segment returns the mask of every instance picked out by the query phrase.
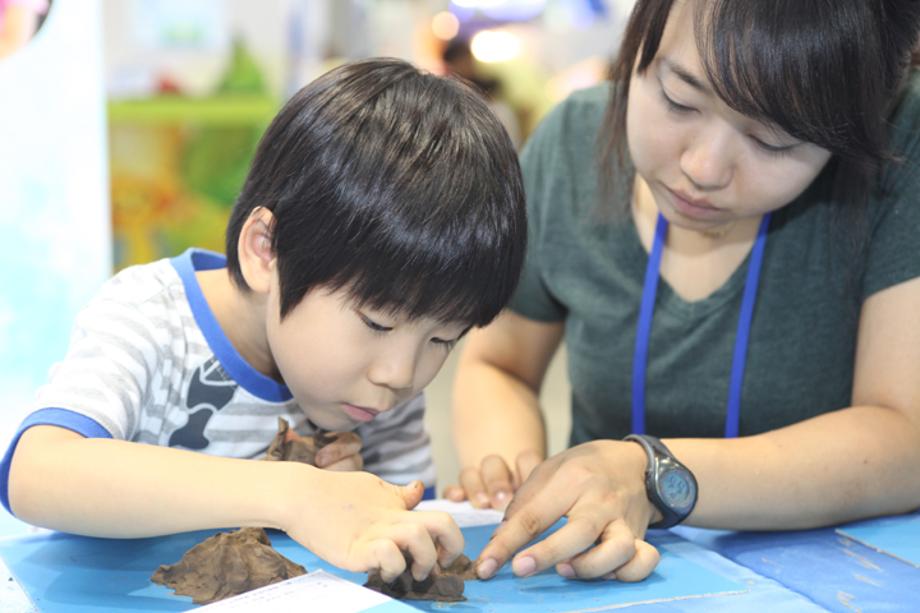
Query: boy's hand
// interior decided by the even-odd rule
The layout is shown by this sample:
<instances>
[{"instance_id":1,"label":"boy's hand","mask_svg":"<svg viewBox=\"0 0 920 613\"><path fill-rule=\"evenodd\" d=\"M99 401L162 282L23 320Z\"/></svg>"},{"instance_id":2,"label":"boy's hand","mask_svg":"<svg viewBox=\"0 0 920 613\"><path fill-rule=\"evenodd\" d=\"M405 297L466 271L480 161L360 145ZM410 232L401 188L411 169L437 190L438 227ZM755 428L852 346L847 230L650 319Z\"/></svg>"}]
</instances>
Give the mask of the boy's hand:
<instances>
[{"instance_id":1,"label":"boy's hand","mask_svg":"<svg viewBox=\"0 0 920 613\"><path fill-rule=\"evenodd\" d=\"M363 469L363 459L361 455L362 440L359 435L354 432L340 432L335 434L335 440L324 446L317 452L314 460L317 467L335 471L359 471Z\"/></svg>"},{"instance_id":2,"label":"boy's hand","mask_svg":"<svg viewBox=\"0 0 920 613\"><path fill-rule=\"evenodd\" d=\"M462 553L464 542L459 528L448 514L440 512L411 512L421 499L424 489L422 483L417 481L405 486L392 485L367 472L335 472L311 470L312 482L297 490L300 494L293 509L293 518L284 529L290 536L330 563L353 572L379 571L384 581L393 581L407 568L403 551L408 551L413 561L411 571L417 581L428 576L436 562L446 567Z\"/></svg>"},{"instance_id":3,"label":"boy's hand","mask_svg":"<svg viewBox=\"0 0 920 613\"><path fill-rule=\"evenodd\" d=\"M501 456L493 454L484 458L479 467L467 467L462 470L460 476L460 485L451 485L446 488L444 494L445 498L457 502L469 499L474 508L490 508L504 510L510 502L512 495L527 479L541 461L540 455L535 451L527 451L518 455L516 462L516 470L512 470Z\"/></svg>"}]
</instances>

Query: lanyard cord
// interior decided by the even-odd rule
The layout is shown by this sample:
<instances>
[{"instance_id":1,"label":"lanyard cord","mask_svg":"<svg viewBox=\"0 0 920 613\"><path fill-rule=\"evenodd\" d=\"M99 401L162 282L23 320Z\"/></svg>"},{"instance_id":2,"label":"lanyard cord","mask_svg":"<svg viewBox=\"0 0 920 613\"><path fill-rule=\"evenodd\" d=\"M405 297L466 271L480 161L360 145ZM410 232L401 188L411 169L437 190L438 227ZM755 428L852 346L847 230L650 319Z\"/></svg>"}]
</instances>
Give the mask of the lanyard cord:
<instances>
[{"instance_id":1,"label":"lanyard cord","mask_svg":"<svg viewBox=\"0 0 920 613\"><path fill-rule=\"evenodd\" d=\"M659 213L656 224L654 239L645 274L639 317L633 364L632 391L632 433L645 433L645 386L649 344L663 248L668 228L668 221ZM739 433L741 395L753 312L762 264L766 236L770 218L769 212L761 219L756 240L751 255L744 290L733 354L725 428L725 437L737 437Z\"/></svg>"}]
</instances>

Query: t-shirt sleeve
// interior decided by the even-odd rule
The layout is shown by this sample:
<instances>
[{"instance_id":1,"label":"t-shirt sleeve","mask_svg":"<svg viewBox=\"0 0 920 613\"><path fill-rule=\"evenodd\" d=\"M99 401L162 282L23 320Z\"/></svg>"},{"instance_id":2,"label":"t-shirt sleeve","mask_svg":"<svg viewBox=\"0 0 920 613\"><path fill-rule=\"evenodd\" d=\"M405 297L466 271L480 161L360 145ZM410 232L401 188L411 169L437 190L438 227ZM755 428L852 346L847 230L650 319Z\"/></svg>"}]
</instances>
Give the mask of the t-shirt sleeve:
<instances>
[{"instance_id":1,"label":"t-shirt sleeve","mask_svg":"<svg viewBox=\"0 0 920 613\"><path fill-rule=\"evenodd\" d=\"M914 85L896 118L893 129L892 143L895 155L901 158L898 162L890 163L881 183L882 196L874 200L869 216L871 226L863 286L863 299L887 288L920 276L920 87Z\"/></svg>"},{"instance_id":2,"label":"t-shirt sleeve","mask_svg":"<svg viewBox=\"0 0 920 613\"><path fill-rule=\"evenodd\" d=\"M130 440L136 432L142 407L159 361L157 331L144 306L103 297L96 300L78 315L67 353L64 359L53 367L48 383L37 391L36 408L61 408L83 415L97 422L114 438Z\"/></svg>"},{"instance_id":3,"label":"t-shirt sleeve","mask_svg":"<svg viewBox=\"0 0 920 613\"><path fill-rule=\"evenodd\" d=\"M131 439L138 426L140 413L150 384L159 361L157 349L155 323L150 320L143 305L111 298L113 280L77 317L66 354L63 360L52 367L48 381L37 393L34 410L23 422L11 442L0 464L0 501L9 511L8 482L11 460L22 434L30 428L39 425L54 425L76 432L86 437Z\"/></svg>"},{"instance_id":4,"label":"t-shirt sleeve","mask_svg":"<svg viewBox=\"0 0 920 613\"><path fill-rule=\"evenodd\" d=\"M425 403L424 395L420 393L410 400L395 408L380 415L370 423L358 427L357 432L362 440L362 456L365 464L364 469L389 482L400 484L406 484L420 479L428 489L435 485L436 475L432 454L430 439L424 425Z\"/></svg>"},{"instance_id":5,"label":"t-shirt sleeve","mask_svg":"<svg viewBox=\"0 0 920 613\"><path fill-rule=\"evenodd\" d=\"M527 318L540 321L560 321L564 319L567 311L563 305L554 298L545 281L545 261L548 214L559 189L557 166L562 162L558 153L561 145L565 112L564 103L548 114L535 131L521 153L520 160L527 204L528 226L528 240L524 265L518 287L509 304L510 309Z\"/></svg>"}]
</instances>

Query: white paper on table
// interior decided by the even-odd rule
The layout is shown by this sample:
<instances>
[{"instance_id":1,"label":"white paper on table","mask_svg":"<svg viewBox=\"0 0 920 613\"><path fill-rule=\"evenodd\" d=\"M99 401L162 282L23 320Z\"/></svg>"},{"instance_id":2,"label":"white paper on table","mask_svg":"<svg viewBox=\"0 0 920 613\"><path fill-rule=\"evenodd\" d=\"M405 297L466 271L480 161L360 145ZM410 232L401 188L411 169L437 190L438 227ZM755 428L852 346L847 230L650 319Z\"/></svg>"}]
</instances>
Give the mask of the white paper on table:
<instances>
[{"instance_id":1,"label":"white paper on table","mask_svg":"<svg viewBox=\"0 0 920 613\"><path fill-rule=\"evenodd\" d=\"M455 502L444 499L425 500L416 505L415 510L428 511L439 511L446 512L451 515L460 528L499 524L504 516L503 512L492 509L475 509L468 501L460 502Z\"/></svg>"},{"instance_id":2,"label":"white paper on table","mask_svg":"<svg viewBox=\"0 0 920 613\"><path fill-rule=\"evenodd\" d=\"M189 611L205 611L209 613L223 613L246 612L269 610L275 613L282 613L286 611L333 611L345 613L358 613L380 605L390 603L393 607L387 607L387 611L405 610L410 612L415 610L382 594L335 576L322 570L318 570L288 580L273 584Z\"/></svg>"}]
</instances>

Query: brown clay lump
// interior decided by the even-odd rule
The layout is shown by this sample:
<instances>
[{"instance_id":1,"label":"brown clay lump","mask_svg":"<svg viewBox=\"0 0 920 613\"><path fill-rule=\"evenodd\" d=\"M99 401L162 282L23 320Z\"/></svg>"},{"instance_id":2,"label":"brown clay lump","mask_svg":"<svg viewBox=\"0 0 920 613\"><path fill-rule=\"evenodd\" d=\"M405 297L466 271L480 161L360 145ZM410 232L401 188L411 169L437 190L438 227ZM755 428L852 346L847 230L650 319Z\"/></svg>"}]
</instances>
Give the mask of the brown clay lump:
<instances>
[{"instance_id":1,"label":"brown clay lump","mask_svg":"<svg viewBox=\"0 0 920 613\"><path fill-rule=\"evenodd\" d=\"M261 528L245 528L232 532L218 533L190 549L177 564L160 566L150 579L155 582L174 589L176 594L192 597L195 604L206 604L236 595L274 583L305 574L306 568L289 560L272 548L269 538Z\"/></svg>"},{"instance_id":2,"label":"brown clay lump","mask_svg":"<svg viewBox=\"0 0 920 613\"><path fill-rule=\"evenodd\" d=\"M442 569L436 566L427 578L422 581L415 581L411 574L411 558L406 554L406 570L390 584L384 582L377 571L370 572L365 587L375 590L393 598L415 600L428 600L448 602L464 601L464 581L477 579L475 568L472 561L466 555L460 555L449 567Z\"/></svg>"},{"instance_id":3,"label":"brown clay lump","mask_svg":"<svg viewBox=\"0 0 920 613\"><path fill-rule=\"evenodd\" d=\"M336 440L337 436L320 429L311 437L300 437L293 432L285 419L279 417L278 432L272 441L265 456L265 460L276 460L302 462L315 466L315 454L325 446Z\"/></svg>"}]
</instances>

